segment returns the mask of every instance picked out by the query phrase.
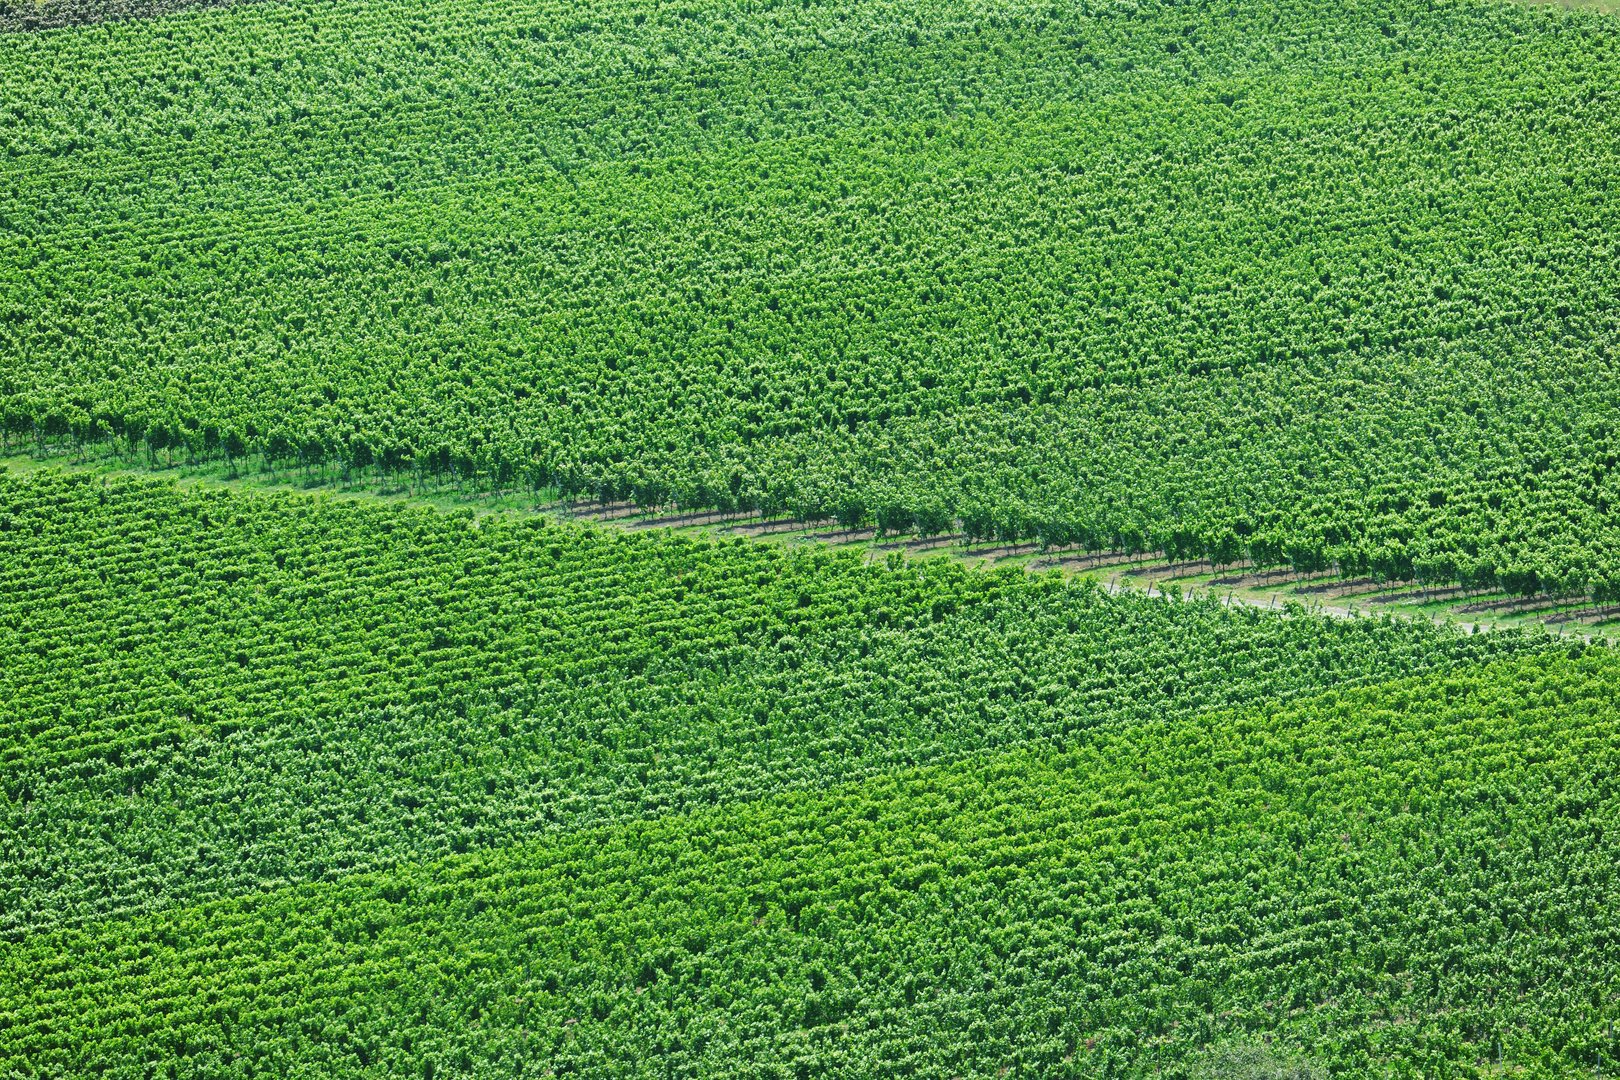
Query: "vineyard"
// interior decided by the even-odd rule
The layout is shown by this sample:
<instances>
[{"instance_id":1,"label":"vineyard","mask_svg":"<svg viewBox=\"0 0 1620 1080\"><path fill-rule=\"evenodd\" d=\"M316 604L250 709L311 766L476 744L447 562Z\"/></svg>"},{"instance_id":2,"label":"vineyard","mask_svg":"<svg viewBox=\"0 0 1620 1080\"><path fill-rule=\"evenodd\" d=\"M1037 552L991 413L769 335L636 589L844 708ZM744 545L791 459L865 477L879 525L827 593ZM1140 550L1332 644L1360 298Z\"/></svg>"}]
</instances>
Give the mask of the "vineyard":
<instances>
[{"instance_id":1,"label":"vineyard","mask_svg":"<svg viewBox=\"0 0 1620 1080\"><path fill-rule=\"evenodd\" d=\"M440 477L661 505L739 507L926 533L952 532L1362 574L1620 597L1620 446L1612 186L1620 143L1620 26L1597 14L1448 0L1312 3L794 3L706 0L695 5L351 1L249 5L85 32L8 35L0 62L0 424L16 445L98 445L160 460L193 455Z\"/></svg>"},{"instance_id":2,"label":"vineyard","mask_svg":"<svg viewBox=\"0 0 1620 1080\"><path fill-rule=\"evenodd\" d=\"M1080 0L0 0L0 1080L334 1078L1180 1078L1200 1080L1613 1077L1620 1055L1620 657L1606 645L1620 612L1620 26L1611 13L1497 0Z\"/></svg>"},{"instance_id":3,"label":"vineyard","mask_svg":"<svg viewBox=\"0 0 1620 1080\"><path fill-rule=\"evenodd\" d=\"M177 645L153 660L142 629L69 635L16 681L103 714L125 693L158 703L154 683L188 695L188 729L164 727L175 706L75 742L25 710L7 737L10 942L0 947L0 1056L19 1075L140 1074L151 1063L184 1061L187 1075L542 1075L659 1058L664 1076L913 1073L1092 1075L1184 1061L1190 1047L1269 1034L1344 1066L1373 1055L1425 1066L1508 1054L1551 1075L1614 1062L1617 970L1613 931L1619 667L1606 651L1571 656L1501 634L1462 639L1425 627L1260 618L1211 606L1123 600L1025 576L861 566L841 558L723 546L250 499L186 499L155 483L120 490L61 481L4 491L13 558L6 593L35 621L27 578L73 565L110 595L138 590ZM518 577L568 592L574 620L616 647L587 659L545 607L501 608ZM298 649L282 635L319 627L321 698L300 700L259 657ZM262 617L209 626L202 612L288 596L289 626ZM502 705L496 657L514 657L536 699ZM689 650L657 646L673 619L711 632ZM453 640L442 668L409 611ZM286 717L240 715L258 693L285 701ZM514 645L514 625L545 645L543 662ZM105 626L90 607L56 616L80 628ZM347 681L381 654L389 673ZM142 548L155 535L171 554L155 563ZM320 590L322 576L378 590ZM390 649L424 658L414 676ZM95 690L50 687L66 673ZM707 718L671 715L698 699Z\"/></svg>"},{"instance_id":4,"label":"vineyard","mask_svg":"<svg viewBox=\"0 0 1620 1080\"><path fill-rule=\"evenodd\" d=\"M878 568L832 554L598 532L575 527L278 499L182 494L154 481L110 485L68 475L0 481L0 537L4 541L0 752L4 770L0 849L11 872L0 890L0 940L281 882L299 882L512 843L537 832L653 815L1017 746L1061 745L1089 727L1126 726L1553 647L1528 635L1461 636L1407 623L1280 620L1209 604L1170 605L1012 573L976 575L944 562Z\"/></svg>"},{"instance_id":5,"label":"vineyard","mask_svg":"<svg viewBox=\"0 0 1620 1080\"><path fill-rule=\"evenodd\" d=\"M1423 622L1269 617L1216 604L1104 596L1088 584L932 561L871 566L849 555L555 525L536 518L367 507L310 497L183 493L165 483L46 473L0 480L6 713L0 957L0 1059L18 1076L143 1075L148 1064L184 1063L185 1075L599 1073L658 1052L674 1076L860 1073L897 1059L922 1076L1014 1066L1033 1076L1183 1063L1189 1047L1270 1035L1342 1064L1368 1053L1414 1063L1513 1057L1571 1067L1613 1061L1614 972L1606 937L1618 671L1611 655L1524 634L1459 635ZM1550 997L1554 967L1579 960L1605 981Z\"/></svg>"}]
</instances>

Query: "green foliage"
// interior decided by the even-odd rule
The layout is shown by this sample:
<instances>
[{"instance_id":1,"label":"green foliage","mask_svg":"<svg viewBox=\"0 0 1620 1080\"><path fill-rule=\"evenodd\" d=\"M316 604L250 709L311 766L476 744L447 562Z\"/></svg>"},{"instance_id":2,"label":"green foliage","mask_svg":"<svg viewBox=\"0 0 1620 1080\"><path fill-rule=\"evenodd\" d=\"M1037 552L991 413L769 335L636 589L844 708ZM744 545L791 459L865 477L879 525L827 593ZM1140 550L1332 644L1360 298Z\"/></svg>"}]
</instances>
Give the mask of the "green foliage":
<instances>
[{"instance_id":1,"label":"green foliage","mask_svg":"<svg viewBox=\"0 0 1620 1080\"><path fill-rule=\"evenodd\" d=\"M510 844L543 833L805 788L999 747L1064 745L1089 727L1154 724L1198 711L1551 646L1545 638L1459 635L1424 624L1277 619L1207 603L1163 603L1011 572L981 575L944 561L886 569L844 555L562 526L527 517L484 517L286 497L182 493L163 483L47 473L0 480L0 863L0 937L15 939L55 926Z\"/></svg>"},{"instance_id":2,"label":"green foliage","mask_svg":"<svg viewBox=\"0 0 1620 1080\"><path fill-rule=\"evenodd\" d=\"M1620 26L1589 14L1450 0L1007 3L700 0L696 3L319 0L8 39L0 53L0 426L14 439L60 443L102 439L159 456L267 454L277 468L320 462L691 506L749 507L914 528L1347 571L1613 596L1620 587L1620 400L1612 238Z\"/></svg>"},{"instance_id":3,"label":"green foliage","mask_svg":"<svg viewBox=\"0 0 1620 1080\"><path fill-rule=\"evenodd\" d=\"M1619 1065L1620 657L1544 638L1106 594L1059 578L543 522L48 473L0 478L0 1077L14 1077L1212 1077L1611 1075ZM1397 577L1620 597L1620 312L1613 281L1620 26L1592 16L1460 0L951 0L299 0L25 35L14 26L171 8L171 0L0 2L0 442L351 471L873 525Z\"/></svg>"},{"instance_id":4,"label":"green foliage","mask_svg":"<svg viewBox=\"0 0 1620 1080\"><path fill-rule=\"evenodd\" d=\"M1607 653L1529 658L1268 706L1089 731L1059 753L1021 750L558 836L502 849L34 935L0 950L0 1060L21 1076L106 1075L414 1075L426 1064L450 1075L843 1076L1207 1076L1210 1063L1232 1064L1234 1076L1313 1076L1301 1052L1337 1075L1490 1076L1499 1057L1530 1078L1612 1073L1620 1047L1613 1033L1620 969L1611 916L1620 900L1620 660ZM1268 1040L1270 1055L1206 1052Z\"/></svg>"}]
</instances>

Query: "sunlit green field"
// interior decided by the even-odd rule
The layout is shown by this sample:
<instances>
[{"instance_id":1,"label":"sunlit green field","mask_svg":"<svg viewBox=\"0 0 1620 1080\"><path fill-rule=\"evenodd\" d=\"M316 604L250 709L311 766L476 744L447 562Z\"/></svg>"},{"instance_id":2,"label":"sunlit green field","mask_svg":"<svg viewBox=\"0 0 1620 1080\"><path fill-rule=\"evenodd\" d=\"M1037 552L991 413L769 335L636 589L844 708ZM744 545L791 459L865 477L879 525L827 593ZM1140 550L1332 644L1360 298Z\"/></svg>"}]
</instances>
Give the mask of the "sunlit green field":
<instances>
[{"instance_id":1,"label":"sunlit green field","mask_svg":"<svg viewBox=\"0 0 1620 1080\"><path fill-rule=\"evenodd\" d=\"M1620 306L1615 289L1620 24L1600 12L1467 0L1085 0L298 1L209 7L84 2L0 8L0 1080L300 1077L1223 1077L1595 1077L1620 1070L1620 662L1603 641L1620 608Z\"/></svg>"}]
</instances>

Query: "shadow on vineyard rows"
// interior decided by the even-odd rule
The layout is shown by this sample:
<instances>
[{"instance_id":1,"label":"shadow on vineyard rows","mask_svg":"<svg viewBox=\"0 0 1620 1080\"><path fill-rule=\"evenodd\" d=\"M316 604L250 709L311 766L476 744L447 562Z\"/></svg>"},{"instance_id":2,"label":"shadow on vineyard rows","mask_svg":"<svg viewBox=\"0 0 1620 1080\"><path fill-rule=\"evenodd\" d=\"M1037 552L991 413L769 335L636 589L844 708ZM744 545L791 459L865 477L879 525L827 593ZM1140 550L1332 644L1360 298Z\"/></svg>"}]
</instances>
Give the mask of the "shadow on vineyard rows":
<instances>
[{"instance_id":1,"label":"shadow on vineyard rows","mask_svg":"<svg viewBox=\"0 0 1620 1080\"><path fill-rule=\"evenodd\" d=\"M809 521L721 510L641 507L633 503L561 499L554 491L490 490L458 482L421 481L404 474L378 476L328 468L274 468L264 465L131 458L115 452L0 456L0 468L22 471L53 467L107 474L151 475L169 478L179 484L247 490L320 492L344 499L413 503L485 514L531 514L632 531L662 529L697 536L744 537L764 543L816 544L859 551L869 560L946 558L981 568L1020 567L1035 573L1053 572L1095 580L1106 592L1143 591L1150 595L1212 596L1224 603L1289 614L1303 612L1343 619L1386 616L1425 618L1469 632L1510 628L1535 628L1600 643L1620 624L1620 605L1580 595L1514 594L1497 589L1347 576L1332 570L1303 573L1288 567L1214 564L1206 560L1169 560L1163 553L1048 547L1033 541L975 539L957 529L940 535L888 534L869 526L847 527L830 518Z\"/></svg>"}]
</instances>

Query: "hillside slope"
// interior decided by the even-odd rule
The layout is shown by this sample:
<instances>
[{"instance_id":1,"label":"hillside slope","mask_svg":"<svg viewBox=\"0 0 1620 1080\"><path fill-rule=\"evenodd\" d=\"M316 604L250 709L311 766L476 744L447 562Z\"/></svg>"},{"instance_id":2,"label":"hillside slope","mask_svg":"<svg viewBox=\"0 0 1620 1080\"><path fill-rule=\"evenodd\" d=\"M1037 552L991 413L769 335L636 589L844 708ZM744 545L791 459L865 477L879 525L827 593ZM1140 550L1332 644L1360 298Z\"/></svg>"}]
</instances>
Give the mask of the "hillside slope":
<instances>
[{"instance_id":1,"label":"hillside slope","mask_svg":"<svg viewBox=\"0 0 1620 1080\"><path fill-rule=\"evenodd\" d=\"M1620 585L1614 218L1620 25L1593 14L1455 0L1037 3L546 2L322 0L6 39L0 72L0 429L28 443L101 439L157 453L322 461L690 506L745 506L932 532L952 529L1070 543L1610 596Z\"/></svg>"}]
</instances>

